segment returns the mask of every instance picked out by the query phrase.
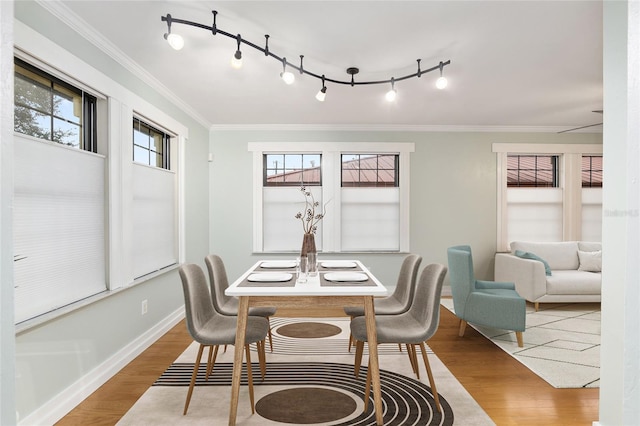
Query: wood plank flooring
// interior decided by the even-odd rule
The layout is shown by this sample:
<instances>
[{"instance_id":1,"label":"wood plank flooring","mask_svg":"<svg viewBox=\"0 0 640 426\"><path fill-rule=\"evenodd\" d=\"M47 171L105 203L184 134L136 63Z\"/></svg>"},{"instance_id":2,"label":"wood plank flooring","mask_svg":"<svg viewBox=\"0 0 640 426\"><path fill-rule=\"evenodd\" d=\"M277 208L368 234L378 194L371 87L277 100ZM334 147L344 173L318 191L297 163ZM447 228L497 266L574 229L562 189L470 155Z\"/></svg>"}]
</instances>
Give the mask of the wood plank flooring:
<instances>
[{"instance_id":1,"label":"wood plank flooring","mask_svg":"<svg viewBox=\"0 0 640 426\"><path fill-rule=\"evenodd\" d=\"M587 426L598 420L599 389L555 389L468 326L464 337L457 337L458 319L443 307L438 332L428 343L436 354L497 425L537 425ZM78 425L114 425L146 390L192 341L183 320L57 423L61 426ZM295 312L280 312L280 316L296 316Z\"/></svg>"}]
</instances>

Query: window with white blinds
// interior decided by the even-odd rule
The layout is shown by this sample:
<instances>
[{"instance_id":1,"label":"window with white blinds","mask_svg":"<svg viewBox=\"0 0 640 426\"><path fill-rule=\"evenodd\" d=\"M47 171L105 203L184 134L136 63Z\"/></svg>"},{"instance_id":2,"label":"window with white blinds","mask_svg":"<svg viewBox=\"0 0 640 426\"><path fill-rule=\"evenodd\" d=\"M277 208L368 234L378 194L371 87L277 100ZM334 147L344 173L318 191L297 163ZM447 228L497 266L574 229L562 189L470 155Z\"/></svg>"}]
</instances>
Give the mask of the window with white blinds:
<instances>
[{"instance_id":1,"label":"window with white blinds","mask_svg":"<svg viewBox=\"0 0 640 426\"><path fill-rule=\"evenodd\" d=\"M305 199L300 190L300 185L273 185L270 181L276 178L283 182L289 182L283 174L296 175L298 183L305 172L314 183L306 186L306 190L311 192L318 205L317 210L326 211L325 217L318 223L315 239L317 248L324 252L338 252L409 251L409 189L410 163L409 154L415 149L412 143L310 143L308 149L299 143L249 143L249 149L254 156L254 252L295 252L301 249L303 230L299 219L294 218L297 212L303 212ZM278 163L280 173L270 172L274 158L317 158L322 161L314 161L308 171L281 168L286 161ZM344 183L345 172L349 180Z\"/></svg>"},{"instance_id":2,"label":"window with white blinds","mask_svg":"<svg viewBox=\"0 0 640 426\"><path fill-rule=\"evenodd\" d=\"M14 146L15 174L14 215L15 314L17 323L56 309L106 290L105 255L105 158L101 155L17 135Z\"/></svg>"}]
</instances>

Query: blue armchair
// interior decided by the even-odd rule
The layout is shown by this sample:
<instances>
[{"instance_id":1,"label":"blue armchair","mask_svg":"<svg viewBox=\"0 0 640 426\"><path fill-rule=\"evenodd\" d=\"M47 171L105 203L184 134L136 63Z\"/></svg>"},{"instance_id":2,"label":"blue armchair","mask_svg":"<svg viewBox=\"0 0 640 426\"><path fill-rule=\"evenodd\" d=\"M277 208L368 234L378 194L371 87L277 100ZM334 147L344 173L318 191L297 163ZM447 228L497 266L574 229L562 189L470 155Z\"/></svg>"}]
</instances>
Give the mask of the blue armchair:
<instances>
[{"instance_id":1,"label":"blue armchair","mask_svg":"<svg viewBox=\"0 0 640 426\"><path fill-rule=\"evenodd\" d=\"M447 248L448 264L455 314L460 320L459 336L463 336L467 322L474 324L515 331L518 345L523 348L523 333L525 329L526 301L515 291L515 283L475 280L471 250L469 246L464 245Z\"/></svg>"}]
</instances>

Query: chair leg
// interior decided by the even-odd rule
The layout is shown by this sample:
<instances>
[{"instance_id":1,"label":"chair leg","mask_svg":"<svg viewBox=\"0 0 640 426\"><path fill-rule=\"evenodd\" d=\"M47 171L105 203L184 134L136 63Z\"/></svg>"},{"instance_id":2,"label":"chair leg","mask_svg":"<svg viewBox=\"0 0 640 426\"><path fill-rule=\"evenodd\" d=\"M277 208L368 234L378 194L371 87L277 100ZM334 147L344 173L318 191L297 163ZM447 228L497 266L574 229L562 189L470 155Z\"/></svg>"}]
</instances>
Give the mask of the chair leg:
<instances>
[{"instance_id":1,"label":"chair leg","mask_svg":"<svg viewBox=\"0 0 640 426\"><path fill-rule=\"evenodd\" d=\"M271 353L273 353L273 348L272 335L270 321L270 317L267 317L268 325L268 336L270 348Z\"/></svg>"},{"instance_id":2,"label":"chair leg","mask_svg":"<svg viewBox=\"0 0 640 426\"><path fill-rule=\"evenodd\" d=\"M463 337L467 323L466 321L461 319L460 321L459 328L459 334L458 332L459 337Z\"/></svg>"},{"instance_id":3,"label":"chair leg","mask_svg":"<svg viewBox=\"0 0 640 426\"><path fill-rule=\"evenodd\" d=\"M539 302L534 302L534 308L535 312L538 312L539 308Z\"/></svg>"},{"instance_id":4,"label":"chair leg","mask_svg":"<svg viewBox=\"0 0 640 426\"><path fill-rule=\"evenodd\" d=\"M438 394L435 383L427 356L424 342L419 344L420 346L425 366L431 387L435 402L437 410L440 412L442 412Z\"/></svg>"},{"instance_id":5,"label":"chair leg","mask_svg":"<svg viewBox=\"0 0 640 426\"><path fill-rule=\"evenodd\" d=\"M262 380L264 381L266 373L266 359L265 350L266 342L267 341L263 340L262 341L256 342L256 345L258 354L261 373Z\"/></svg>"},{"instance_id":6,"label":"chair leg","mask_svg":"<svg viewBox=\"0 0 640 426\"><path fill-rule=\"evenodd\" d=\"M364 342L360 341L356 341L356 349L354 367L354 374L357 378L359 376L359 372L361 365L364 346Z\"/></svg>"},{"instance_id":7,"label":"chair leg","mask_svg":"<svg viewBox=\"0 0 640 426\"><path fill-rule=\"evenodd\" d=\"M408 344L407 347L407 351L409 352L409 356L414 374L416 374L417 379L420 379L419 372L419 367L417 359L416 347L412 344Z\"/></svg>"},{"instance_id":8,"label":"chair leg","mask_svg":"<svg viewBox=\"0 0 640 426\"><path fill-rule=\"evenodd\" d=\"M516 332L516 335L518 346L522 348L523 346L523 332L518 332L520 331Z\"/></svg>"},{"instance_id":9,"label":"chair leg","mask_svg":"<svg viewBox=\"0 0 640 426\"><path fill-rule=\"evenodd\" d=\"M398 344L399 351L402 352L402 345L400 344Z\"/></svg>"},{"instance_id":10,"label":"chair leg","mask_svg":"<svg viewBox=\"0 0 640 426\"><path fill-rule=\"evenodd\" d=\"M252 370L250 352L250 345L245 345L246 361L246 365L248 382L251 410L252 414L255 414L255 405L254 394L253 383Z\"/></svg>"},{"instance_id":11,"label":"chair leg","mask_svg":"<svg viewBox=\"0 0 640 426\"><path fill-rule=\"evenodd\" d=\"M186 415L189 405L197 375L199 367L200 362L203 352L205 346L200 343L199 349L195 363L193 372L186 399L184 408L183 415Z\"/></svg>"},{"instance_id":12,"label":"chair leg","mask_svg":"<svg viewBox=\"0 0 640 426\"><path fill-rule=\"evenodd\" d=\"M368 365L367 372L365 388L364 405L364 412L367 412L371 389L371 375L370 362Z\"/></svg>"},{"instance_id":13,"label":"chair leg","mask_svg":"<svg viewBox=\"0 0 640 426\"><path fill-rule=\"evenodd\" d=\"M351 351L351 349L354 343L354 340L352 335L351 332L349 336L348 349L349 354ZM354 317L352 316L350 316L350 320L353 320Z\"/></svg>"},{"instance_id":14,"label":"chair leg","mask_svg":"<svg viewBox=\"0 0 640 426\"><path fill-rule=\"evenodd\" d=\"M209 346L209 355L207 363L207 367L206 372L205 381L207 381L213 370L214 365L216 360L219 348L219 345Z\"/></svg>"}]
</instances>

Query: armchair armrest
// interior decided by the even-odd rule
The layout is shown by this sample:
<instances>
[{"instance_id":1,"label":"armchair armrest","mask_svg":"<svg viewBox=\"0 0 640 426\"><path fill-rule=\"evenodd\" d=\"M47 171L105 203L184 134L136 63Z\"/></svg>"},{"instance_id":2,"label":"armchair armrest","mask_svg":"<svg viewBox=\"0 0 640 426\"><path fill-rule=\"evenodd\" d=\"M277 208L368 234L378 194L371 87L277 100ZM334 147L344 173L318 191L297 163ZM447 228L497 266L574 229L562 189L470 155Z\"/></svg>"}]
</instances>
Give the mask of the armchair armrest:
<instances>
[{"instance_id":1,"label":"armchair armrest","mask_svg":"<svg viewBox=\"0 0 640 426\"><path fill-rule=\"evenodd\" d=\"M502 282L494 281L476 280L476 288L481 289L506 289L515 290L515 286L514 282Z\"/></svg>"},{"instance_id":2,"label":"armchair armrest","mask_svg":"<svg viewBox=\"0 0 640 426\"><path fill-rule=\"evenodd\" d=\"M497 281L506 281L515 283L516 291L525 299L532 302L545 295L547 290L545 270L543 263L535 260L521 258L508 253L497 253L495 257L494 276Z\"/></svg>"}]
</instances>

